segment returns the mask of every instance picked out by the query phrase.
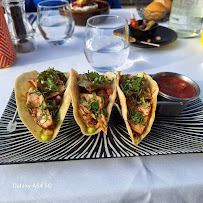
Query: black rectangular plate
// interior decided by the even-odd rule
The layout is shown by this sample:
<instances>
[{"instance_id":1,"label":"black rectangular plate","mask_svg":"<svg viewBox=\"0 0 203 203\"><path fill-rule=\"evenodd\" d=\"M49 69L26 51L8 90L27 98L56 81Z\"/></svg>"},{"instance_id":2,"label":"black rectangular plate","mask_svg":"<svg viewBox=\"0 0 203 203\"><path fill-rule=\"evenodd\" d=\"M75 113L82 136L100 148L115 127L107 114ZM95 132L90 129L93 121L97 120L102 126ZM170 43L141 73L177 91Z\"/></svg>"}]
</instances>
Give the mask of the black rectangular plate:
<instances>
[{"instance_id":1,"label":"black rectangular plate","mask_svg":"<svg viewBox=\"0 0 203 203\"><path fill-rule=\"evenodd\" d=\"M76 160L85 159L111 158L120 157L127 157L151 155L158 155L184 153L188 153L203 152L203 103L199 98L190 103L180 115L176 117L167 117L156 114L156 118L152 128L148 135L138 146L134 146L131 141L130 137L127 132L124 121L115 106L113 107L107 135L103 134L102 132L93 136L86 136L82 134L79 127L74 119L72 106L70 106L59 133L55 139L48 143L42 143L35 139L17 116L17 129L12 133L8 133L7 128L8 122L13 118L16 108L15 95L13 91L5 110L0 120L0 164L7 164L26 163L52 161Z\"/></svg>"}]
</instances>

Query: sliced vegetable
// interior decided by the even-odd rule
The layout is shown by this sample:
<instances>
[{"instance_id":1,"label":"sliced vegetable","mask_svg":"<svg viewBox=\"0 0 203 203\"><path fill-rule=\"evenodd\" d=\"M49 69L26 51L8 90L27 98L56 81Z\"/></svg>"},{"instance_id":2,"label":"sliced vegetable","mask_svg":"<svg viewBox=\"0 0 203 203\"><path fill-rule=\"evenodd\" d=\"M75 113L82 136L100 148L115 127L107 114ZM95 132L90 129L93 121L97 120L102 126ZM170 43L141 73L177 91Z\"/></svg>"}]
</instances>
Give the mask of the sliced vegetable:
<instances>
[{"instance_id":1,"label":"sliced vegetable","mask_svg":"<svg viewBox=\"0 0 203 203\"><path fill-rule=\"evenodd\" d=\"M53 132L52 134L46 134L46 132L47 130L42 129L40 133L40 136L43 142L47 142L51 140Z\"/></svg>"},{"instance_id":2,"label":"sliced vegetable","mask_svg":"<svg viewBox=\"0 0 203 203\"><path fill-rule=\"evenodd\" d=\"M136 26L137 24L135 19L133 18L131 18L130 21L131 26L137 27Z\"/></svg>"},{"instance_id":3,"label":"sliced vegetable","mask_svg":"<svg viewBox=\"0 0 203 203\"><path fill-rule=\"evenodd\" d=\"M88 127L87 129L88 133L94 133L96 130L96 128L94 127Z\"/></svg>"},{"instance_id":4,"label":"sliced vegetable","mask_svg":"<svg viewBox=\"0 0 203 203\"><path fill-rule=\"evenodd\" d=\"M156 23L156 22L152 20L148 22L145 29L143 30L148 30L152 28Z\"/></svg>"},{"instance_id":5,"label":"sliced vegetable","mask_svg":"<svg viewBox=\"0 0 203 203\"><path fill-rule=\"evenodd\" d=\"M131 10L131 17L130 22L131 26L136 27L137 23L135 19L134 15Z\"/></svg>"}]
</instances>

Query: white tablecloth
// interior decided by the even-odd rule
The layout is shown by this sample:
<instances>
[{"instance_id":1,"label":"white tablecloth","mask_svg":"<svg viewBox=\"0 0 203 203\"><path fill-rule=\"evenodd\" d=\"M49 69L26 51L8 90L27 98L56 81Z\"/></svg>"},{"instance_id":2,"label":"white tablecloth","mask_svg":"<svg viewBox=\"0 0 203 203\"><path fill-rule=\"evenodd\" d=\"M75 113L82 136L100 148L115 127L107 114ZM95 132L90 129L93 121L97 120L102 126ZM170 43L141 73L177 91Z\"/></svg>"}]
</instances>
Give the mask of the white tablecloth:
<instances>
[{"instance_id":1,"label":"white tablecloth","mask_svg":"<svg viewBox=\"0 0 203 203\"><path fill-rule=\"evenodd\" d=\"M4 165L0 165L0 194L1 198L0 202L25 202L29 201L34 202L38 201L47 202L140 202L202 202L203 186L203 153L197 153L195 154L163 155L125 158L116 158L92 160L85 160L43 163ZM13 89L16 77L25 72L35 70L42 71L50 67L63 71L68 71L73 68L82 73L88 70L93 70L86 60L83 50L84 38L84 27L76 26L72 39L68 45L62 46L50 46L40 35L36 36L36 50L30 53L22 54L17 54L17 61L12 67L0 70L0 115L2 115ZM131 47L129 58L123 67L123 73L129 73L133 74L144 71L149 74L165 71L181 73L189 77L197 82L202 90L203 88L203 46L201 45L200 38L192 39L179 39L174 43L159 48L145 49ZM130 14L128 10L124 9L119 9L115 10L111 10L111 13L120 15L130 19ZM199 96L203 101L203 92Z\"/></svg>"}]
</instances>

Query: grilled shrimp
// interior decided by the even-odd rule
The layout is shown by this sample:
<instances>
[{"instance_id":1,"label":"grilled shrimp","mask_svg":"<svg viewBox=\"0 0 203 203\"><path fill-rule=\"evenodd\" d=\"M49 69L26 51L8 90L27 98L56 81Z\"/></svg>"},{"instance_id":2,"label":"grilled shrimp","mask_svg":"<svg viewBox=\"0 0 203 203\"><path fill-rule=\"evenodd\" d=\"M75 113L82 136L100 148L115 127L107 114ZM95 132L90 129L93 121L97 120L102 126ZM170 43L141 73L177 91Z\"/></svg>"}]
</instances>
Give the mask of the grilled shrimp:
<instances>
[{"instance_id":1,"label":"grilled shrimp","mask_svg":"<svg viewBox=\"0 0 203 203\"><path fill-rule=\"evenodd\" d=\"M95 96L94 98L93 94L87 94L83 93L81 94L80 95L80 101L81 101L79 105L79 114L87 126L88 127L101 127L102 131L106 133L107 135L107 122L103 112L103 101L101 97L99 96ZM91 111L92 110L88 110L88 102L92 102L90 101L98 101L98 108L99 112L98 115L93 114L96 113Z\"/></svg>"},{"instance_id":2,"label":"grilled shrimp","mask_svg":"<svg viewBox=\"0 0 203 203\"><path fill-rule=\"evenodd\" d=\"M32 116L35 122L41 127L45 129L52 128L54 127L54 124L52 116L51 116L49 111L50 110L46 109L46 105L47 106L43 95L41 94L39 95L38 93L40 92L36 92L35 88L31 87L28 92L26 104L29 109L30 109L31 113Z\"/></svg>"},{"instance_id":3,"label":"grilled shrimp","mask_svg":"<svg viewBox=\"0 0 203 203\"><path fill-rule=\"evenodd\" d=\"M151 104L148 102L144 103L149 107L144 106L143 104L138 106L137 109L137 111L141 111L143 114L144 117L145 115L145 125L148 121L151 109ZM129 123L133 131L140 135L142 134L145 128L145 126L141 124L137 124L137 125L133 122L135 121L129 121Z\"/></svg>"}]
</instances>

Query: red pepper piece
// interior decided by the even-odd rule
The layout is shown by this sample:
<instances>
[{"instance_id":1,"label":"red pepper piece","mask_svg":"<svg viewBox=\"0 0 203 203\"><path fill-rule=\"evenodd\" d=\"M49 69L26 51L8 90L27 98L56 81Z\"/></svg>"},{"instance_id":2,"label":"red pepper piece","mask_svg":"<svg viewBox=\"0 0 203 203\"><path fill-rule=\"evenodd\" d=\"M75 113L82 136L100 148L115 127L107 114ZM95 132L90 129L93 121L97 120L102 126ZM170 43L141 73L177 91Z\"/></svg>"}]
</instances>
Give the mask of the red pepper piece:
<instances>
[{"instance_id":1,"label":"red pepper piece","mask_svg":"<svg viewBox=\"0 0 203 203\"><path fill-rule=\"evenodd\" d=\"M130 24L132 26L136 27L137 24L133 13L132 12L133 11L129 11L131 12Z\"/></svg>"},{"instance_id":2,"label":"red pepper piece","mask_svg":"<svg viewBox=\"0 0 203 203\"><path fill-rule=\"evenodd\" d=\"M130 21L131 26L136 27L136 23L137 24L135 19L133 18L131 18Z\"/></svg>"}]
</instances>

